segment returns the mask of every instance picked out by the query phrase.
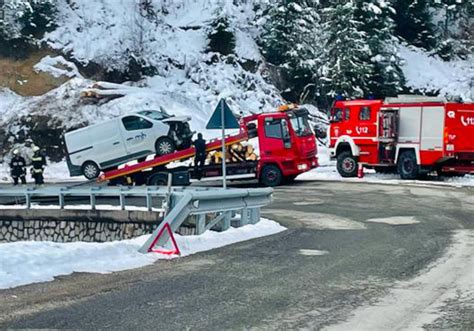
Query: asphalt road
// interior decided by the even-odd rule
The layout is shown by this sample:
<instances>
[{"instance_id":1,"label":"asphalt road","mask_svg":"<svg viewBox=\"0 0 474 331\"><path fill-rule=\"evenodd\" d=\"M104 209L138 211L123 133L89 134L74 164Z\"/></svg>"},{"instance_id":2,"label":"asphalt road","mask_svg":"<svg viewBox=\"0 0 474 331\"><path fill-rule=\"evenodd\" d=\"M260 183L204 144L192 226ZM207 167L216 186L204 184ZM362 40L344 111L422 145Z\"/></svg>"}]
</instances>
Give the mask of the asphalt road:
<instances>
[{"instance_id":1,"label":"asphalt road","mask_svg":"<svg viewBox=\"0 0 474 331\"><path fill-rule=\"evenodd\" d=\"M403 283L418 278L450 250L456 231L467 231L466 239L472 238L474 229L474 192L472 188L427 187L348 183L306 182L276 189L275 202L264 210L265 217L277 220L289 229L283 233L249 241L171 261L160 261L151 266L108 275L82 274L60 277L53 282L30 285L0 292L0 328L141 329L173 330L178 329L291 329L300 328L319 329L347 321L358 308L373 305ZM474 329L474 296L461 295L438 307L438 315L425 326L429 329ZM367 222L368 218L399 217L416 218L419 224L395 225ZM446 289L457 284L453 277L448 284L441 284L429 298L440 298ZM459 272L474 277L470 259ZM474 247L468 243L462 249L473 257ZM408 315L417 316L418 311L407 306ZM419 299L415 308L422 311L425 302Z\"/></svg>"}]
</instances>

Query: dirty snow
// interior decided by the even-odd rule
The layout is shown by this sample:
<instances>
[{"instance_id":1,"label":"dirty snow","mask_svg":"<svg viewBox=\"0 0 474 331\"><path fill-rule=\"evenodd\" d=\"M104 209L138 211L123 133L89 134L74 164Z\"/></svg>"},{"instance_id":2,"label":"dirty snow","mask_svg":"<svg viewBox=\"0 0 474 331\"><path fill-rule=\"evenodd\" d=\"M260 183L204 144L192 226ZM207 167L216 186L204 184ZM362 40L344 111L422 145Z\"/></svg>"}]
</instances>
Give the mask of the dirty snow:
<instances>
[{"instance_id":1,"label":"dirty snow","mask_svg":"<svg viewBox=\"0 0 474 331\"><path fill-rule=\"evenodd\" d=\"M326 327L326 331L351 330L422 330L423 326L428 324L444 314L443 310L450 307L448 300L455 299L460 293L465 297L474 297L474 279L473 275L474 265L474 230L457 230L453 236L453 243L448 249L444 256L421 272L417 277L407 281L397 282L391 291L384 297L374 304L356 309L347 321L337 325Z\"/></svg>"},{"instance_id":2,"label":"dirty snow","mask_svg":"<svg viewBox=\"0 0 474 331\"><path fill-rule=\"evenodd\" d=\"M374 218L365 220L365 222L380 223L392 225L407 225L421 223L413 216L394 216L396 217L378 218Z\"/></svg>"},{"instance_id":3,"label":"dirty snow","mask_svg":"<svg viewBox=\"0 0 474 331\"><path fill-rule=\"evenodd\" d=\"M151 265L159 259L175 258L154 253L146 254L138 253L138 249L145 243L149 236L147 235L130 240L117 241L105 243L89 243L81 242L67 243L37 242L31 241L0 244L0 289L4 289L37 282L51 281L57 276L70 274L74 272L108 273ZM199 236L175 236L183 257L200 252L206 251L235 243L282 232L286 229L274 221L262 219L259 223L238 228L232 228L224 232L208 231Z\"/></svg>"},{"instance_id":4,"label":"dirty snow","mask_svg":"<svg viewBox=\"0 0 474 331\"><path fill-rule=\"evenodd\" d=\"M328 254L330 252L323 250L305 249L300 249L299 252L301 255L308 256L320 256Z\"/></svg>"}]
</instances>

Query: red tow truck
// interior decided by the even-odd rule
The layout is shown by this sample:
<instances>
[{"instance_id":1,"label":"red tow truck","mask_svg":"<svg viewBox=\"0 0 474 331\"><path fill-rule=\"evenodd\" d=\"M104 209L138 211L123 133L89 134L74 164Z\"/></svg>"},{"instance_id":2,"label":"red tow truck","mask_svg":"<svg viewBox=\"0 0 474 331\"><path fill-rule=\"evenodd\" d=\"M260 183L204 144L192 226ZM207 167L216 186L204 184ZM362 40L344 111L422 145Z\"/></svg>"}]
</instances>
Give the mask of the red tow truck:
<instances>
[{"instance_id":1,"label":"red tow truck","mask_svg":"<svg viewBox=\"0 0 474 331\"><path fill-rule=\"evenodd\" d=\"M260 183L266 186L276 186L292 180L298 175L318 166L316 140L308 120L308 110L294 105L286 105L279 108L277 112L255 114L240 118L240 128L238 134L225 137L225 143L229 150L235 145L245 142L253 145L255 150L260 155L252 160L236 159L227 161L227 175L230 180L257 178ZM192 147L132 165L126 165L121 168L104 172L97 181L123 182L152 185L163 185L167 183L169 172L173 175L173 185L188 185L190 180L197 177L192 166L178 166L173 168L173 163L193 159L196 150ZM204 179L219 179L222 175L221 163L207 164L203 168L200 174ZM221 149L222 141L217 139L206 144L206 151L210 153Z\"/></svg>"},{"instance_id":2,"label":"red tow truck","mask_svg":"<svg viewBox=\"0 0 474 331\"><path fill-rule=\"evenodd\" d=\"M331 111L331 123L329 131L330 156L337 159L337 169L342 177L353 177L357 175L359 165L368 168L372 168L379 172L398 172L402 179L414 179L434 171L441 175L474 173L474 103L451 103L441 98L403 95L395 98L388 98L384 100L364 100L336 101Z\"/></svg>"}]
</instances>

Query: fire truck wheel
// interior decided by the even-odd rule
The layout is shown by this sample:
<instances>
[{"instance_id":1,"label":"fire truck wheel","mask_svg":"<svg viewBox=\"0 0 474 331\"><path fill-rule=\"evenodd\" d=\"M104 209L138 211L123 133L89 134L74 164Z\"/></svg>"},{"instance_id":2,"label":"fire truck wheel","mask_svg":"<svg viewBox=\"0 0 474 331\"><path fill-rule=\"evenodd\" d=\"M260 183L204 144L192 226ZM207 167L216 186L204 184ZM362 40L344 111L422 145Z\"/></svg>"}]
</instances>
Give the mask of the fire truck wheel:
<instances>
[{"instance_id":1,"label":"fire truck wheel","mask_svg":"<svg viewBox=\"0 0 474 331\"><path fill-rule=\"evenodd\" d=\"M168 154L175 152L176 148L176 147L174 143L170 138L166 137L161 137L163 138L158 139L155 145L156 153L156 154L160 156Z\"/></svg>"},{"instance_id":2,"label":"fire truck wheel","mask_svg":"<svg viewBox=\"0 0 474 331\"><path fill-rule=\"evenodd\" d=\"M415 179L419 177L419 173L420 171L419 167L417 163L416 156L414 152L410 150L411 151L404 151L400 154L398 162L398 171L402 179Z\"/></svg>"},{"instance_id":3,"label":"fire truck wheel","mask_svg":"<svg viewBox=\"0 0 474 331\"><path fill-rule=\"evenodd\" d=\"M265 165L263 169L261 175L260 182L265 186L272 187L280 185L282 181L282 174L280 170L277 166L273 165Z\"/></svg>"},{"instance_id":4,"label":"fire truck wheel","mask_svg":"<svg viewBox=\"0 0 474 331\"><path fill-rule=\"evenodd\" d=\"M337 156L337 169L339 173L342 177L356 177L357 175L358 167L358 163L357 158L353 156L351 152L347 151L343 152Z\"/></svg>"},{"instance_id":5,"label":"fire truck wheel","mask_svg":"<svg viewBox=\"0 0 474 331\"><path fill-rule=\"evenodd\" d=\"M99 176L100 172L100 170L96 163L91 161L88 161L84 163L82 167L82 172L85 177L90 180L95 179Z\"/></svg>"}]
</instances>

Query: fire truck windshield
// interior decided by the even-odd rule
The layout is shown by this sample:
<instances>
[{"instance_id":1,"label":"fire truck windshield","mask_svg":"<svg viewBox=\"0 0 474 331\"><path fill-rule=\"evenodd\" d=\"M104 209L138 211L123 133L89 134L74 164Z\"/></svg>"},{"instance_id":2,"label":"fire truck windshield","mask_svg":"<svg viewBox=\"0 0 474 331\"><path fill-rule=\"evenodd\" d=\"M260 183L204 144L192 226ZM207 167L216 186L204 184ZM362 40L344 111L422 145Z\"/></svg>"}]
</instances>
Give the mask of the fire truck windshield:
<instances>
[{"instance_id":1,"label":"fire truck windshield","mask_svg":"<svg viewBox=\"0 0 474 331\"><path fill-rule=\"evenodd\" d=\"M298 114L298 113L294 115L296 116L291 116L290 119L293 128L295 132L298 137L309 136L313 134L306 114Z\"/></svg>"}]
</instances>

